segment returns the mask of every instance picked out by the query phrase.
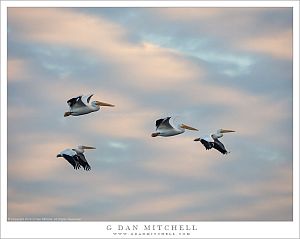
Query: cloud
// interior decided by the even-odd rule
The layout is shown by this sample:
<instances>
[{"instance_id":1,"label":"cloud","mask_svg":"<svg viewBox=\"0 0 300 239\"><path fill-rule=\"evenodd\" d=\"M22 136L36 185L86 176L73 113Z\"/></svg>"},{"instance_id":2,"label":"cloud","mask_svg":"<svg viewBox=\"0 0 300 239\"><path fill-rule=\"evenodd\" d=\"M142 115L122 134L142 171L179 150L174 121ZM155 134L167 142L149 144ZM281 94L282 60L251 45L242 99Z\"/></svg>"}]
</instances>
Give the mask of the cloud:
<instances>
[{"instance_id":1,"label":"cloud","mask_svg":"<svg viewBox=\"0 0 300 239\"><path fill-rule=\"evenodd\" d=\"M175 85L181 82L185 82L192 79L197 74L201 73L198 67L194 66L189 62L175 53L167 49L163 49L150 43L144 42L137 44L130 43L126 38L126 31L119 25L107 21L100 17L92 17L85 14L79 14L68 10L52 9L29 9L25 11L21 9L12 9L9 13L9 20L15 33L16 37L20 37L28 41L32 41L47 44L57 44L70 47L81 48L104 58L126 75L126 83L132 84L143 90L168 90L170 85ZM49 15L54 21L45 21ZM79 35L85 37L77 37Z\"/></svg>"},{"instance_id":2,"label":"cloud","mask_svg":"<svg viewBox=\"0 0 300 239\"><path fill-rule=\"evenodd\" d=\"M108 136L115 137L122 139L131 139L129 138L142 139L149 136L150 138L150 132L146 129L148 129L147 124L149 124L149 117L152 115L150 111L145 111L143 112L141 108L138 108L139 112L131 113L125 112L120 115L119 113L108 115L103 117L103 123L99 123L91 120L87 122L85 128L91 133L100 133Z\"/></svg>"},{"instance_id":3,"label":"cloud","mask_svg":"<svg viewBox=\"0 0 300 239\"><path fill-rule=\"evenodd\" d=\"M247 39L240 43L240 47L245 50L255 52L269 54L274 57L276 58L283 59L292 60L293 54L293 46L292 48L293 40L293 35L292 30L286 30L288 31L281 32L271 35L270 34L263 36L251 37Z\"/></svg>"},{"instance_id":4,"label":"cloud","mask_svg":"<svg viewBox=\"0 0 300 239\"><path fill-rule=\"evenodd\" d=\"M149 220L166 220L167 217L170 221L170 214L175 214L180 211L187 207L196 203L196 202L200 203L201 199L195 192L194 194L170 195L157 197L144 200L139 203L133 203L124 210L119 213L119 218L146 218ZM177 218L173 218L173 220L178 220Z\"/></svg>"},{"instance_id":5,"label":"cloud","mask_svg":"<svg viewBox=\"0 0 300 239\"><path fill-rule=\"evenodd\" d=\"M30 118L38 113L33 107L27 106L26 108L18 106L12 106L8 108L7 113L9 119L12 120L19 120L23 118Z\"/></svg>"},{"instance_id":6,"label":"cloud","mask_svg":"<svg viewBox=\"0 0 300 239\"><path fill-rule=\"evenodd\" d=\"M255 180L247 182L242 181L238 182L232 182L232 193L242 198L249 198L248 202L244 205L238 205L238 210L231 210L229 207L227 212L220 212L220 215L224 213L223 218L230 218L233 220L238 220L243 214L244 220L271 220L269 221L278 220L292 220L292 208L288 205L292 205L293 200L292 193L293 189L292 182L292 176L290 173L290 167L289 163L283 163L278 165L269 172L270 177L262 181L257 181ZM248 185L245 187L245 182Z\"/></svg>"},{"instance_id":7,"label":"cloud","mask_svg":"<svg viewBox=\"0 0 300 239\"><path fill-rule=\"evenodd\" d=\"M56 174L65 168L69 166L67 161L61 158L56 158L56 156L59 152L68 147L72 147L72 145L76 145L74 138L70 138L67 136L51 134L46 135L45 131L43 134L33 134L33 133L25 135L21 134L12 138L10 135L10 140L13 141L14 145L23 145L17 151L13 151L13 144L11 144L8 152L10 160L8 164L8 173L10 180L26 180L33 181L38 180L40 181L49 180L49 176L50 177ZM13 178L10 177L14 174Z\"/></svg>"},{"instance_id":8,"label":"cloud","mask_svg":"<svg viewBox=\"0 0 300 239\"><path fill-rule=\"evenodd\" d=\"M203 105L207 104L212 111L208 110L203 114L208 114L208 118L210 121L211 128L208 130L216 130L220 128L231 128L245 135L255 136L262 132L270 130L269 126L269 122L279 122L283 120L291 118L288 107L289 101L284 100L280 101L275 101L264 96L258 95L254 95L245 91L230 87L213 85L209 83L210 84L196 85L191 85L185 90L189 93L185 96L189 98L190 104L196 105ZM201 125L195 125L202 131L201 127L206 127ZM204 125L206 123L202 121Z\"/></svg>"},{"instance_id":9,"label":"cloud","mask_svg":"<svg viewBox=\"0 0 300 239\"><path fill-rule=\"evenodd\" d=\"M126 150L128 147L126 143L119 142L115 141L112 141L108 143L110 147L117 149Z\"/></svg>"},{"instance_id":10,"label":"cloud","mask_svg":"<svg viewBox=\"0 0 300 239\"><path fill-rule=\"evenodd\" d=\"M171 8L159 8L152 12L158 14L162 15L167 18L169 18L177 22L184 21L189 21L187 22L198 20L202 20L214 18L224 14L224 10L221 8Z\"/></svg>"},{"instance_id":11,"label":"cloud","mask_svg":"<svg viewBox=\"0 0 300 239\"><path fill-rule=\"evenodd\" d=\"M211 168L219 161L214 158L215 154L208 156L205 151L199 143L193 142L193 137L183 136L181 135L176 138L155 138L151 144L151 148L156 154L151 160L147 160L143 161L140 165L143 169L159 175L161 174L166 175L170 177L174 177L193 178L191 179L207 177Z\"/></svg>"},{"instance_id":12,"label":"cloud","mask_svg":"<svg viewBox=\"0 0 300 239\"><path fill-rule=\"evenodd\" d=\"M22 81L30 79L31 72L27 69L30 68L26 60L24 59L20 59L20 58L18 59L9 59L7 63L8 69L7 68L7 73L8 81Z\"/></svg>"},{"instance_id":13,"label":"cloud","mask_svg":"<svg viewBox=\"0 0 300 239\"><path fill-rule=\"evenodd\" d=\"M198 44L202 41L198 48L203 60L205 56L205 51L208 55L213 53L217 54L225 55L229 53L239 54L239 59L243 53L245 55L245 51L249 53L259 53L268 55L285 60L292 60L292 18L291 9L285 8L226 8L226 10L223 8L159 8L161 9L149 10L157 18L166 22L163 26L158 27L154 35L164 35L163 31L167 31L166 35L169 39L178 38L180 34L189 36L191 41ZM165 25L172 25L181 26L181 28L170 28L166 30ZM207 50L207 44L214 42L214 44L208 52ZM160 21L149 17L152 24ZM192 28L194 21L198 22L197 28ZM195 38L200 39L200 41L195 41ZM180 42L175 45L180 46ZM193 47L193 42L190 47Z\"/></svg>"},{"instance_id":14,"label":"cloud","mask_svg":"<svg viewBox=\"0 0 300 239\"><path fill-rule=\"evenodd\" d=\"M110 214L111 218L118 220L128 220L128 218L133 218L133 220L193 220L197 221L202 220L219 220L223 221L234 220L252 221L269 220L291 220L291 210L290 206L292 202L292 186L291 182L292 178L289 173L289 165L281 165L282 169L278 170L274 169L270 171L271 178L264 180L257 180L247 181L226 173L199 167L199 181L194 176L187 180L174 173L174 178L164 177L163 179L159 175L161 181L166 182L168 179L170 187L166 189L158 195L154 194L138 200L131 201L124 210L117 209ZM173 165L182 166L181 171L185 171L184 158L181 163L167 161L171 167L167 168L172 171ZM179 192L175 191L175 187L185 187ZM170 176L169 171L165 170L162 174ZM230 161L224 160L223 164L230 164ZM222 164L218 159L216 164ZM207 169L210 175L204 173ZM185 163L191 163L188 159ZM158 159L162 161L167 159Z\"/></svg>"}]
</instances>

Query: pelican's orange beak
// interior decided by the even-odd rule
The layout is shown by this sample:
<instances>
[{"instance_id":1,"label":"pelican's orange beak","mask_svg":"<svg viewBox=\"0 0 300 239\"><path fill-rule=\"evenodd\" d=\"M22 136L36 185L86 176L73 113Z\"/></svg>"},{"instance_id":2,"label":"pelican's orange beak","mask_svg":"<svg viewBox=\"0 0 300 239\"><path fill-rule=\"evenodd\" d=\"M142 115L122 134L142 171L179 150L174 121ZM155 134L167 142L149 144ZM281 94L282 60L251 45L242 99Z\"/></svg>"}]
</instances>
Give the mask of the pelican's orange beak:
<instances>
[{"instance_id":1,"label":"pelican's orange beak","mask_svg":"<svg viewBox=\"0 0 300 239\"><path fill-rule=\"evenodd\" d=\"M106 106L113 107L116 106L108 103L96 101L96 104L99 106Z\"/></svg>"},{"instance_id":2,"label":"pelican's orange beak","mask_svg":"<svg viewBox=\"0 0 300 239\"><path fill-rule=\"evenodd\" d=\"M221 131L219 132L224 133L234 132L236 131L232 130L221 129Z\"/></svg>"},{"instance_id":3,"label":"pelican's orange beak","mask_svg":"<svg viewBox=\"0 0 300 239\"><path fill-rule=\"evenodd\" d=\"M87 146L82 146L83 149L97 149L95 147Z\"/></svg>"},{"instance_id":4,"label":"pelican's orange beak","mask_svg":"<svg viewBox=\"0 0 300 239\"><path fill-rule=\"evenodd\" d=\"M192 127L184 124L181 124L180 127L186 129L191 130L198 131L198 129Z\"/></svg>"}]
</instances>

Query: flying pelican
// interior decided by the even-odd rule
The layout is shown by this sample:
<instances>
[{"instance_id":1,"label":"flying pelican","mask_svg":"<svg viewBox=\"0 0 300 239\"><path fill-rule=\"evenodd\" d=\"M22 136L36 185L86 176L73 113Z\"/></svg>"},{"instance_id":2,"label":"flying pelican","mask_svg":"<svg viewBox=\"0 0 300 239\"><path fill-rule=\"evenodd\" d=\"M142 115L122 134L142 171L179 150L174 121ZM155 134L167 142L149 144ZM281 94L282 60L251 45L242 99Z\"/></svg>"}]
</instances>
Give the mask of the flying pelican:
<instances>
[{"instance_id":1,"label":"flying pelican","mask_svg":"<svg viewBox=\"0 0 300 239\"><path fill-rule=\"evenodd\" d=\"M96 101L92 101L90 104L90 100L93 95L94 94L89 94L91 95L81 96L75 97L68 100L67 102L70 108L70 110L69 111L64 113L64 117L71 116L69 115L76 116L82 115L97 111L100 109L100 106L107 106L114 107L114 105L107 103Z\"/></svg>"},{"instance_id":2,"label":"flying pelican","mask_svg":"<svg viewBox=\"0 0 300 239\"><path fill-rule=\"evenodd\" d=\"M80 168L81 166L87 171L91 169L91 168L86 159L83 153L84 153L84 149L95 149L94 147L86 146L78 146L77 149L66 149L61 152L56 156L58 157L62 157L66 159L76 170Z\"/></svg>"},{"instance_id":3,"label":"flying pelican","mask_svg":"<svg viewBox=\"0 0 300 239\"><path fill-rule=\"evenodd\" d=\"M226 149L224 145L217 139L223 137L223 133L225 133L236 132L232 130L220 129L216 131L218 132L206 136L202 138L197 138L193 141L199 141L203 144L207 151L208 149L214 148L223 154L225 154L229 153Z\"/></svg>"},{"instance_id":4,"label":"flying pelican","mask_svg":"<svg viewBox=\"0 0 300 239\"><path fill-rule=\"evenodd\" d=\"M170 117L165 117L167 118L163 118L156 120L156 132L151 134L152 137L160 136L167 137L177 135L182 133L185 132L185 129L198 131L198 129L196 129L187 125L183 124L180 124L176 123L174 118Z\"/></svg>"}]
</instances>

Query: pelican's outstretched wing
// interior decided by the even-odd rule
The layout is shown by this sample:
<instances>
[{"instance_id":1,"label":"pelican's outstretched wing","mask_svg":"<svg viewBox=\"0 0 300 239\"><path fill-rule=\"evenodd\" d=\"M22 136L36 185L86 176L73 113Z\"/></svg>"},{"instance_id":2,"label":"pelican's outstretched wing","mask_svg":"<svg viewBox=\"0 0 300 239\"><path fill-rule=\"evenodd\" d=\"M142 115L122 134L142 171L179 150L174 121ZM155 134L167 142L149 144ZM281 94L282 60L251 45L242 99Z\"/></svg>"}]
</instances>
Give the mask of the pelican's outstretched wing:
<instances>
[{"instance_id":1,"label":"pelican's outstretched wing","mask_svg":"<svg viewBox=\"0 0 300 239\"><path fill-rule=\"evenodd\" d=\"M80 165L77 159L77 156L76 155L72 156L71 156L67 154L62 154L62 155L76 170L80 168Z\"/></svg>"},{"instance_id":2,"label":"pelican's outstretched wing","mask_svg":"<svg viewBox=\"0 0 300 239\"><path fill-rule=\"evenodd\" d=\"M211 135L207 135L201 138L199 138L199 141L203 144L207 151L208 150L210 149L213 148L214 141Z\"/></svg>"},{"instance_id":3,"label":"pelican's outstretched wing","mask_svg":"<svg viewBox=\"0 0 300 239\"><path fill-rule=\"evenodd\" d=\"M92 169L91 168L86 159L83 153L77 153L78 159L79 164L86 170L88 171Z\"/></svg>"},{"instance_id":4,"label":"pelican's outstretched wing","mask_svg":"<svg viewBox=\"0 0 300 239\"><path fill-rule=\"evenodd\" d=\"M225 147L217 138L215 139L214 140L213 147L217 150L223 154L227 154L228 152L225 148Z\"/></svg>"},{"instance_id":5,"label":"pelican's outstretched wing","mask_svg":"<svg viewBox=\"0 0 300 239\"><path fill-rule=\"evenodd\" d=\"M207 150L211 149L212 148L214 143L212 142L207 141L204 139L200 139L200 141L204 146L206 149Z\"/></svg>"},{"instance_id":6,"label":"pelican's outstretched wing","mask_svg":"<svg viewBox=\"0 0 300 239\"><path fill-rule=\"evenodd\" d=\"M83 101L82 102L82 97L84 96L77 96L79 97L75 97L68 100L67 102L70 108L77 108L86 107L86 103L85 105Z\"/></svg>"},{"instance_id":7,"label":"pelican's outstretched wing","mask_svg":"<svg viewBox=\"0 0 300 239\"><path fill-rule=\"evenodd\" d=\"M160 119L156 121L156 130L159 129L168 129L173 128L170 123L169 121L171 117L165 117L167 118Z\"/></svg>"}]
</instances>

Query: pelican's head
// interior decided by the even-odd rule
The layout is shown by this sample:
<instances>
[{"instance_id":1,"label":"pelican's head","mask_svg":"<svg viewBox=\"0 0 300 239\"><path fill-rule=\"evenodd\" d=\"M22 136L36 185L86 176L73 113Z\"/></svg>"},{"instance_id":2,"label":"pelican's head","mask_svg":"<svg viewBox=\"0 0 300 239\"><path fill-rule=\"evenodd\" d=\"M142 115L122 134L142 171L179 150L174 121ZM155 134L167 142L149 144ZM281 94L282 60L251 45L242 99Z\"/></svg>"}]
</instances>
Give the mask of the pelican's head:
<instances>
[{"instance_id":1,"label":"pelican's head","mask_svg":"<svg viewBox=\"0 0 300 239\"><path fill-rule=\"evenodd\" d=\"M112 107L116 106L108 103L98 101L94 101L91 103L100 107L101 106L106 106Z\"/></svg>"}]
</instances>

